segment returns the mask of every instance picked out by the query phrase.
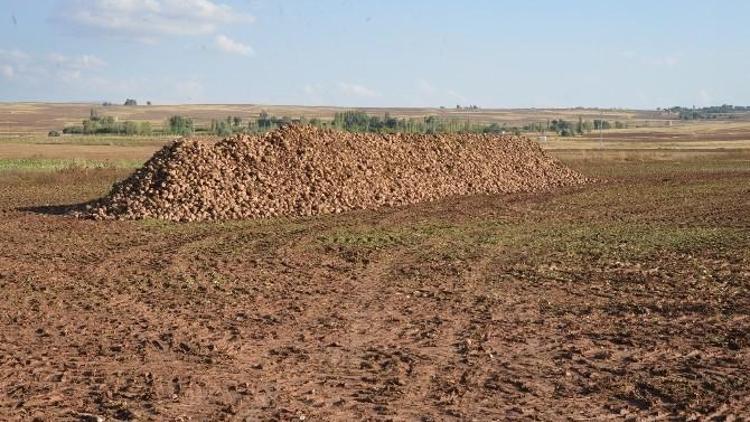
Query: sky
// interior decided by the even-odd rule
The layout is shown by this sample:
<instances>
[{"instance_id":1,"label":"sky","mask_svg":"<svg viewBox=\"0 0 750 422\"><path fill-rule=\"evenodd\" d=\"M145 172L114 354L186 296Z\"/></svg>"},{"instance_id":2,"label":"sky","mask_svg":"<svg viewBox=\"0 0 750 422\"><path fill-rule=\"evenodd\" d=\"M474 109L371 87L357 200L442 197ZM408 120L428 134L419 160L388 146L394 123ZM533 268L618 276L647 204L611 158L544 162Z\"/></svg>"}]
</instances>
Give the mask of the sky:
<instances>
[{"instance_id":1,"label":"sky","mask_svg":"<svg viewBox=\"0 0 750 422\"><path fill-rule=\"evenodd\" d=\"M611 107L651 109L675 105L700 106L719 104L750 105L750 0L702 1L631 1L573 0L569 1L303 0L0 0L0 101L123 102L126 97L157 104L192 103L231 103L363 106L435 106L476 105L487 108L526 107Z\"/></svg>"}]
</instances>

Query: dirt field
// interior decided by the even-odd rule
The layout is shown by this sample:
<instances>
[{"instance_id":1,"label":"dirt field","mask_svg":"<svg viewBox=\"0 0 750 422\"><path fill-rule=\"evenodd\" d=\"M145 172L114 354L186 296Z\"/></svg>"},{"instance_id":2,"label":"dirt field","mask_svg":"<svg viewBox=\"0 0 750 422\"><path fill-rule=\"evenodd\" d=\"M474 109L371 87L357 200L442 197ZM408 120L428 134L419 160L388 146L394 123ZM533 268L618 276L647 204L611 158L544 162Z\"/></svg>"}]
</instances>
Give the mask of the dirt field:
<instances>
[{"instance_id":1,"label":"dirt field","mask_svg":"<svg viewBox=\"0 0 750 422\"><path fill-rule=\"evenodd\" d=\"M100 196L131 170L118 168L29 171L23 168L0 171L0 410L1 419L96 420L96 416L125 420L379 420L618 419L655 417L704 418L743 415L750 406L750 161L749 151L638 152L561 150L553 152L580 171L605 180L598 184L546 194L470 197L422 205L325 217L238 222L177 224L149 221L95 222L58 215L65 206Z\"/></svg>"}]
</instances>

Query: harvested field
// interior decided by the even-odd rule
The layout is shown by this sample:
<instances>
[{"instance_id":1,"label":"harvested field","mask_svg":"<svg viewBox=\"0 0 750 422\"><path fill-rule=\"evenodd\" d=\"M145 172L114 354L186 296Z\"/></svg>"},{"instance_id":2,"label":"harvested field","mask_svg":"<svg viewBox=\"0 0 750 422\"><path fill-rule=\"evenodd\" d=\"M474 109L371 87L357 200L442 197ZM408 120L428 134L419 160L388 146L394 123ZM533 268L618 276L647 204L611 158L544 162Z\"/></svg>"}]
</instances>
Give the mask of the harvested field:
<instances>
[{"instance_id":1,"label":"harvested field","mask_svg":"<svg viewBox=\"0 0 750 422\"><path fill-rule=\"evenodd\" d=\"M176 221L189 221L319 215L354 210L404 205L462 195L531 192L584 184L588 179L545 155L535 142L522 137L489 135L423 135L350 133L291 125L260 136L243 135L213 143L181 139L161 149L139 170L126 180L116 185L108 196L90 206L85 215L101 218L155 218Z\"/></svg>"},{"instance_id":2,"label":"harvested field","mask_svg":"<svg viewBox=\"0 0 750 422\"><path fill-rule=\"evenodd\" d=\"M0 414L4 419L75 420L95 416L125 420L358 420L649 419L721 419L746 416L750 394L750 170L747 153L694 154L689 157L626 160L568 154L565 163L583 174L608 181L550 192L470 196L408 206L312 217L180 224L157 220L123 221L82 220L59 215L68 205L98 198L131 171L117 168L0 172Z\"/></svg>"}]
</instances>

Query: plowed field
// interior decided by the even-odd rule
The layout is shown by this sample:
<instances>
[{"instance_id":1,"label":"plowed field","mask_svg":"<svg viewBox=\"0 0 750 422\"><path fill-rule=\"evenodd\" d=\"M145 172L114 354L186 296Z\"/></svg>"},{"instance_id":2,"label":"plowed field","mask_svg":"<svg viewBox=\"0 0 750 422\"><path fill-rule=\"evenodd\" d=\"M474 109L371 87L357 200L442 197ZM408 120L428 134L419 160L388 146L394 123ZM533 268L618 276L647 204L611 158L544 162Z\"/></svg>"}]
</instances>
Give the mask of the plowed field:
<instances>
[{"instance_id":1,"label":"plowed field","mask_svg":"<svg viewBox=\"0 0 750 422\"><path fill-rule=\"evenodd\" d=\"M198 223L81 220L64 215L67 206L99 197L132 170L112 169L1 172L0 186L0 419L106 420L486 420L525 417L549 420L565 418L592 419L662 416L695 417L742 415L750 406L750 161L746 153L676 161L570 161L571 167L605 182L544 193L474 196L408 206L313 217Z\"/></svg>"}]
</instances>

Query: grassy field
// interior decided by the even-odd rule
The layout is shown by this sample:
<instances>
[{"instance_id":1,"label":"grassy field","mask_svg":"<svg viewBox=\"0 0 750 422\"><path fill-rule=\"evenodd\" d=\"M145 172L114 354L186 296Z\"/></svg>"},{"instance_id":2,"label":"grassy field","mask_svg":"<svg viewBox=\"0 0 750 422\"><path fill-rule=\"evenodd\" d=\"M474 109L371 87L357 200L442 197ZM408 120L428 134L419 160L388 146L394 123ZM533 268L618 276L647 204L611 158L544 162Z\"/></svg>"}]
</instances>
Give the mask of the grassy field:
<instances>
[{"instance_id":1,"label":"grassy field","mask_svg":"<svg viewBox=\"0 0 750 422\"><path fill-rule=\"evenodd\" d=\"M86 138L86 143L64 143L58 144L6 142L0 144L0 171L18 168L43 168L56 169L67 164L89 167L106 166L110 167L133 168L146 161L151 155L168 141L159 139L146 143L140 143L138 139L131 144L126 137L119 143L94 143L95 139ZM688 162L696 163L709 158L714 158L734 162L739 166L746 165L750 159L750 142L734 142L731 148L724 148L721 143L702 142L698 144L674 145L660 144L656 141L650 144L645 143L624 145L618 142L607 142L602 145L595 142L580 144L574 141L557 144L541 144L550 154L565 161L576 162L588 162L594 165L613 161L634 162L666 161L678 166Z\"/></svg>"},{"instance_id":2,"label":"grassy field","mask_svg":"<svg viewBox=\"0 0 750 422\"><path fill-rule=\"evenodd\" d=\"M79 169L117 168L134 169L140 167L143 161L137 160L113 160L99 161L87 159L60 159L32 158L30 159L0 159L0 172L5 171L52 171L68 169Z\"/></svg>"}]
</instances>

